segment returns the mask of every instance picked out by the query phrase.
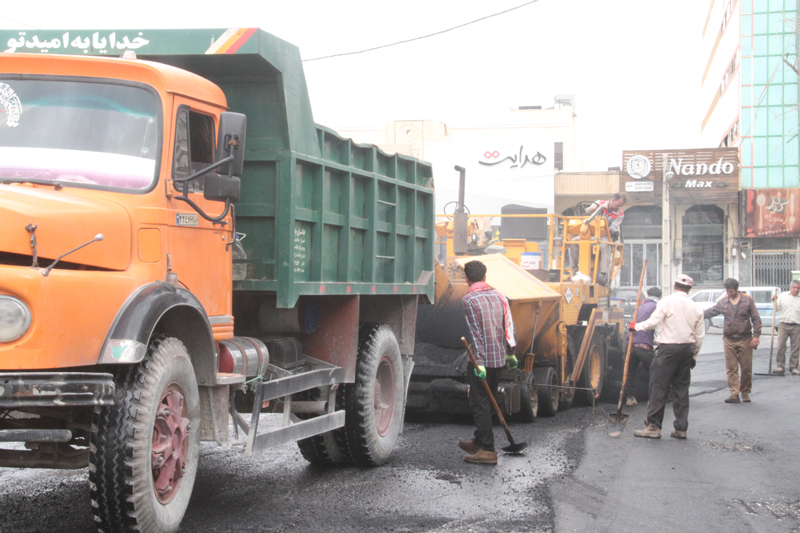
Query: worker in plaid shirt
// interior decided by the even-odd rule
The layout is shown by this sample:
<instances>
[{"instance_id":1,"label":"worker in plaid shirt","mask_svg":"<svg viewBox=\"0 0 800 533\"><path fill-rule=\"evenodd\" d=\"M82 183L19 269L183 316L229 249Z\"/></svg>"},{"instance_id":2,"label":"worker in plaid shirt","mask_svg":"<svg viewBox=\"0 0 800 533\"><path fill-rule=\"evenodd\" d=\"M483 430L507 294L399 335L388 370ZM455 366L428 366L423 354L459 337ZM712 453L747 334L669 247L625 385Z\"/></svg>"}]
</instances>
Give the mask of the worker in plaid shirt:
<instances>
[{"instance_id":1,"label":"worker in plaid shirt","mask_svg":"<svg viewBox=\"0 0 800 533\"><path fill-rule=\"evenodd\" d=\"M473 439L469 441L459 441L459 447L469 453L464 458L465 462L483 464L497 464L497 454L494 447L491 402L480 380L486 379L492 391L496 391L501 368L505 365L516 369L517 361L513 355L505 355L515 346L514 327L508 302L503 294L490 288L486 281L486 266L478 261L470 261L463 266L469 289L467 295L463 298L462 303L473 341L474 353L478 368L469 367L467 372L470 385L470 406L476 426Z\"/></svg>"}]
</instances>

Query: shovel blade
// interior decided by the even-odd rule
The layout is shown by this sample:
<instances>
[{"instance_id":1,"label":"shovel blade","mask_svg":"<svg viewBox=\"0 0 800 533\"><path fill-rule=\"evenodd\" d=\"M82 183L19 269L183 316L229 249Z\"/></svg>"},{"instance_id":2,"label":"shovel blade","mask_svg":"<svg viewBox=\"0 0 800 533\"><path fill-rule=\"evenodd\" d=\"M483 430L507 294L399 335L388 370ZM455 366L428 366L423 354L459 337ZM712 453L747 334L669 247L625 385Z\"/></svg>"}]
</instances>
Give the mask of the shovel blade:
<instances>
[{"instance_id":1,"label":"shovel blade","mask_svg":"<svg viewBox=\"0 0 800 533\"><path fill-rule=\"evenodd\" d=\"M609 436L613 437L617 437L622 433L626 426L628 419L629 415L620 413L610 415L610 421L612 428L610 432L609 431Z\"/></svg>"},{"instance_id":2,"label":"shovel blade","mask_svg":"<svg viewBox=\"0 0 800 533\"><path fill-rule=\"evenodd\" d=\"M527 442L521 442L519 443L512 443L507 446L502 448L503 451L510 453L519 453L527 447Z\"/></svg>"}]
</instances>

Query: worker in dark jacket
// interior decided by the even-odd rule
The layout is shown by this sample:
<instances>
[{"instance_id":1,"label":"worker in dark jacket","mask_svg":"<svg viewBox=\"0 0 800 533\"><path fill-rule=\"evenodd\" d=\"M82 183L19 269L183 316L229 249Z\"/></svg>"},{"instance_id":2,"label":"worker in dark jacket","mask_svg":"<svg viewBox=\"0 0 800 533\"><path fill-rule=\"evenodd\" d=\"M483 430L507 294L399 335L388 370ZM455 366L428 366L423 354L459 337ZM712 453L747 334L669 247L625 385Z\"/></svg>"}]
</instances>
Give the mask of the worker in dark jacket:
<instances>
[{"instance_id":1,"label":"worker in dark jacket","mask_svg":"<svg viewBox=\"0 0 800 533\"><path fill-rule=\"evenodd\" d=\"M635 406L637 403L635 391L640 390L640 397L647 395L650 367L654 354L654 330L648 331L635 331L629 341L633 343L628 367L628 374L629 378L626 388L626 406ZM634 321L641 323L645 321L653 314L662 295L662 291L657 287L652 287L646 291L649 297L640 304ZM640 363L644 366L645 372L637 372Z\"/></svg>"},{"instance_id":2,"label":"worker in dark jacket","mask_svg":"<svg viewBox=\"0 0 800 533\"><path fill-rule=\"evenodd\" d=\"M732 278L728 278L723 282L727 295L722 297L715 305L704 312L704 318L707 319L722 314L724 318L723 333L724 350L727 370L728 383L731 395L724 401L728 403L751 402L750 395L752 384L752 351L758 346L762 323L755 303L751 297L740 292L738 281ZM739 369L741 369L741 381L739 377Z\"/></svg>"}]
</instances>

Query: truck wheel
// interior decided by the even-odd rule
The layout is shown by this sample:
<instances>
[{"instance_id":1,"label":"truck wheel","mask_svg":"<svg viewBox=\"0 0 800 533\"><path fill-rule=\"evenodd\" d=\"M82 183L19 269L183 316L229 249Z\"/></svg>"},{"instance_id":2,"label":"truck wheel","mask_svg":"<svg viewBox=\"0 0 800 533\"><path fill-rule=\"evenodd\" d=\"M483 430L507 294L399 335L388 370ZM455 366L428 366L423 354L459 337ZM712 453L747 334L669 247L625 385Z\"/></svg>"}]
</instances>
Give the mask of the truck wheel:
<instances>
[{"instance_id":1,"label":"truck wheel","mask_svg":"<svg viewBox=\"0 0 800 533\"><path fill-rule=\"evenodd\" d=\"M143 363L125 370L118 376L115 405L96 413L91 435L89 481L95 520L100 531L118 531L173 532L177 530L189 503L197 470L199 451L200 404L195 375L188 353L182 342L174 338L159 338L152 345Z\"/></svg>"},{"instance_id":2,"label":"truck wheel","mask_svg":"<svg viewBox=\"0 0 800 533\"><path fill-rule=\"evenodd\" d=\"M334 436L334 432L332 431L297 441L298 447L302 455L309 463L317 465L328 465L337 464L345 462L346 458L345 454L339 446ZM307 399L314 400L319 399L319 392L308 394ZM297 415L302 419L308 419L318 415Z\"/></svg>"},{"instance_id":3,"label":"truck wheel","mask_svg":"<svg viewBox=\"0 0 800 533\"><path fill-rule=\"evenodd\" d=\"M348 390L345 398L346 410L346 428L349 452L354 462L359 465L373 466L385 463L393 452L403 421L404 382L403 369L398 342L389 326L367 328L362 332L359 352L357 360L355 383Z\"/></svg>"},{"instance_id":4,"label":"truck wheel","mask_svg":"<svg viewBox=\"0 0 800 533\"><path fill-rule=\"evenodd\" d=\"M537 387L538 401L538 416L549 417L555 416L559 409L560 395L559 383L557 373L553 367L541 367L535 368L533 372L536 383L543 385Z\"/></svg>"},{"instance_id":5,"label":"truck wheel","mask_svg":"<svg viewBox=\"0 0 800 533\"><path fill-rule=\"evenodd\" d=\"M526 372L522 372L519 377L520 389L520 411L516 414L516 419L521 422L534 422L537 416L539 404L537 387L535 378L533 373Z\"/></svg>"},{"instance_id":6,"label":"truck wheel","mask_svg":"<svg viewBox=\"0 0 800 533\"><path fill-rule=\"evenodd\" d=\"M604 384L607 365L606 360L606 352L601 339L599 336L593 336L591 341L583 368L581 372L580 387L591 388L596 392L585 390L576 391L579 395L580 402L586 405L592 405L595 394L599 395L602 394Z\"/></svg>"}]
</instances>

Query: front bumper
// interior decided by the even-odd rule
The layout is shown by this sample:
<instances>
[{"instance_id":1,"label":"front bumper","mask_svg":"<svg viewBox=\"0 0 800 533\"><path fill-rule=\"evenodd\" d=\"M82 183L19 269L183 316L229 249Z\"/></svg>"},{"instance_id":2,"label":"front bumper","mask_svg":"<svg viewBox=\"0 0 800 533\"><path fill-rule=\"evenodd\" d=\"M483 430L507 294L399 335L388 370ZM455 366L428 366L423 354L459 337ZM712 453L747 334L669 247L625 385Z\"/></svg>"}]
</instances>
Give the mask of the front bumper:
<instances>
[{"instance_id":1,"label":"front bumper","mask_svg":"<svg viewBox=\"0 0 800 533\"><path fill-rule=\"evenodd\" d=\"M13 373L0 373L0 409L15 409L33 407L67 407L106 406L113 405L115 387L112 374L83 372L15 372Z\"/></svg>"}]
</instances>

